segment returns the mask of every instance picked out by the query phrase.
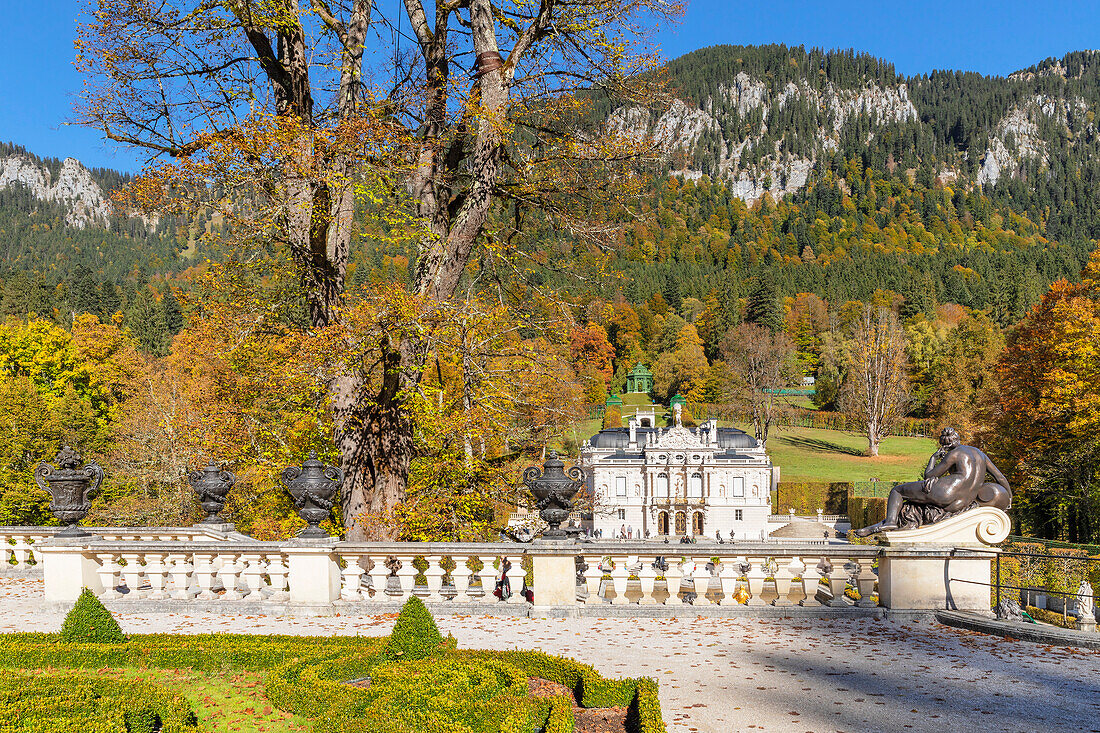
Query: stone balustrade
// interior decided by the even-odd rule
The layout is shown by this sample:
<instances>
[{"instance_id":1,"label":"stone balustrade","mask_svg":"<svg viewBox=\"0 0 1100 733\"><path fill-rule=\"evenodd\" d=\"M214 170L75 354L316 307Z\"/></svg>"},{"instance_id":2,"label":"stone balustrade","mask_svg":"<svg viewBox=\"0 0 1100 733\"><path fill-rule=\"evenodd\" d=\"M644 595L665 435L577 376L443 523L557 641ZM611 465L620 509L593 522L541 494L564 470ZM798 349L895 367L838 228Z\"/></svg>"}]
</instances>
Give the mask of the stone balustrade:
<instances>
[{"instance_id":1,"label":"stone balustrade","mask_svg":"<svg viewBox=\"0 0 1100 733\"><path fill-rule=\"evenodd\" d=\"M145 528L123 527L92 527L87 530L98 540L124 542L178 541L183 542L212 541L251 541L249 537L233 531L232 525L197 525L186 527L167 527ZM36 546L53 537L62 528L51 527L4 526L0 528L0 572L15 571L40 570L38 554Z\"/></svg>"},{"instance_id":2,"label":"stone balustrade","mask_svg":"<svg viewBox=\"0 0 1100 733\"><path fill-rule=\"evenodd\" d=\"M278 544L253 542L200 542L157 540L143 542L109 541L90 542L83 551L83 557L95 563L96 592L104 599L200 601L284 601L289 599L287 558Z\"/></svg>"},{"instance_id":3,"label":"stone balustrade","mask_svg":"<svg viewBox=\"0 0 1100 733\"><path fill-rule=\"evenodd\" d=\"M666 544L649 541L496 543L356 543L327 540L260 542L227 530L163 528L96 529L92 538L52 538L49 530L5 528L8 565L37 563L42 567L47 602L71 603L85 586L113 605L154 610L315 614L392 612L415 594L439 613L594 615L653 614L662 615L746 613L765 607L823 613L883 612L877 606L916 613L939 608L987 609L990 554L952 546L886 547L815 541ZM494 593L504 576L511 593ZM535 596L532 604L522 592L527 586Z\"/></svg>"},{"instance_id":4,"label":"stone balustrade","mask_svg":"<svg viewBox=\"0 0 1100 733\"><path fill-rule=\"evenodd\" d=\"M579 601L585 605L604 605L673 606L688 602L695 606L846 606L873 607L877 580L874 568L879 548L835 543L736 543L724 545L669 545L662 551L645 542L584 550L582 560L583 591ZM850 585L858 598L850 601L844 594ZM538 594L537 576L534 590Z\"/></svg>"}]
</instances>

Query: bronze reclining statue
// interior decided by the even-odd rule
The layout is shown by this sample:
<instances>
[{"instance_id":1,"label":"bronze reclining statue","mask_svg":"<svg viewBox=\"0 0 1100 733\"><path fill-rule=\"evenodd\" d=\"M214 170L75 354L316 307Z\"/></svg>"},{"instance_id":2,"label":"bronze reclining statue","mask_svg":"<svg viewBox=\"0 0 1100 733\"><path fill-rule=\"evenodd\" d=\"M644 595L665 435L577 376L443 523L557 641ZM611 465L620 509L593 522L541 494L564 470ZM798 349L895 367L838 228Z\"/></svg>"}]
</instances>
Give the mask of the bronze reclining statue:
<instances>
[{"instance_id":1,"label":"bronze reclining statue","mask_svg":"<svg viewBox=\"0 0 1100 733\"><path fill-rule=\"evenodd\" d=\"M940 436L940 449L930 458L924 473L924 480L900 484L893 488L887 502L886 516L881 522L853 532L856 537L865 537L883 530L909 529L941 521L976 506L989 506L1007 510L1011 507L1011 487L1003 474L983 451L975 447L963 445L955 428L945 427ZM986 482L987 473L993 476L995 482Z\"/></svg>"}]
</instances>

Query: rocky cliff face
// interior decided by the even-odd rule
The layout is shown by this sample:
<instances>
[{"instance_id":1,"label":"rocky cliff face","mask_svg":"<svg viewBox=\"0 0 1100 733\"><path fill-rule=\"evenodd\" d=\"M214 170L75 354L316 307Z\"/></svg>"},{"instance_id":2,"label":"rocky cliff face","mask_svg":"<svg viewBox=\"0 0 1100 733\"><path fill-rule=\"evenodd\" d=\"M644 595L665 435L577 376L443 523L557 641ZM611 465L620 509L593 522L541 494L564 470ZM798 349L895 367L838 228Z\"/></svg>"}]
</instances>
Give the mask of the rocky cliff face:
<instances>
[{"instance_id":1,"label":"rocky cliff face","mask_svg":"<svg viewBox=\"0 0 1100 733\"><path fill-rule=\"evenodd\" d=\"M711 139L717 138L718 160L711 173L727 180L738 197L753 202L768 192L777 200L804 187L811 169L819 154L834 151L846 125L855 117L865 117L875 126L917 120L918 114L909 97L907 86L885 87L870 84L858 89L839 89L829 83L822 91L805 84L788 83L777 93L771 93L764 82L741 72L728 82L719 84L714 95L700 108L691 107L677 98L668 111L658 116L640 107L619 108L610 115L608 126L617 132L633 135L649 135L671 156L674 173L694 180L707 173L691 163L694 153ZM793 155L783 150L782 130L768 128L778 114L794 103L820 116L821 124L809 154ZM741 137L723 137L730 118L736 119L740 128L747 122L754 128ZM769 131L780 134L780 141L758 151ZM752 162L745 162L748 153L754 153Z\"/></svg>"},{"instance_id":2,"label":"rocky cliff face","mask_svg":"<svg viewBox=\"0 0 1100 733\"><path fill-rule=\"evenodd\" d=\"M1033 71L1021 72L1005 80L988 80L989 87L1024 89L1003 113L968 115L970 101L959 95L955 109L929 108L911 97L911 91L927 101L926 78L918 77L893 84L871 80L841 88L830 81L804 77L782 82L742 72L711 82L709 93L696 94L697 103L677 99L664 114L637 107L615 109L606 121L610 129L634 136L648 135L667 153L671 172L691 180L706 175L726 181L735 195L752 203L768 193L777 201L805 187L814 164L842 149L846 157L860 155L859 146L872 146L877 136L889 134L904 142L915 138L914 128L932 142L921 154L934 156L939 179L952 182L964 177L969 185L994 185L1005 177L1023 177L1026 164L1048 169L1062 142L1097 136L1093 117L1096 112L1086 100L1049 79L1067 77L1067 68L1059 62L1052 62ZM978 147L952 149L933 133L933 124L942 129L947 113L968 119L967 133L984 129ZM940 98L953 100L950 91ZM977 127L969 121L983 119Z\"/></svg>"},{"instance_id":3,"label":"rocky cliff face","mask_svg":"<svg viewBox=\"0 0 1100 733\"><path fill-rule=\"evenodd\" d=\"M63 204L67 209L66 224L82 229L90 225L107 226L111 212L111 204L101 188L93 179L87 168L74 158L65 158L55 178L47 166L26 155L16 154L0 158L0 189L21 185L40 201Z\"/></svg>"}]
</instances>

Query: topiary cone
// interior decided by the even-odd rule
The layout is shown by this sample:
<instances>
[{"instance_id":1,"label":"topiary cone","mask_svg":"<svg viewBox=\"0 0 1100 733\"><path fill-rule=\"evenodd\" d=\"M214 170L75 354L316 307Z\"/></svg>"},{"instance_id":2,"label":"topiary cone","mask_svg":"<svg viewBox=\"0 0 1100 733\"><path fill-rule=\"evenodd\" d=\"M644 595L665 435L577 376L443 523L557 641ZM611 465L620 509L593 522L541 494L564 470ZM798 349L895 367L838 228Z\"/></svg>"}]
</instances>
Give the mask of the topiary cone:
<instances>
[{"instance_id":1,"label":"topiary cone","mask_svg":"<svg viewBox=\"0 0 1100 733\"><path fill-rule=\"evenodd\" d=\"M126 639L118 623L97 597L85 587L73 607L66 617L61 630L61 639L68 642L87 643L124 643Z\"/></svg>"},{"instance_id":2,"label":"topiary cone","mask_svg":"<svg viewBox=\"0 0 1100 733\"><path fill-rule=\"evenodd\" d=\"M398 617L387 646L386 655L392 659L404 661L421 659L429 656L436 652L443 642L443 638L439 631L431 614L418 597L413 596L404 605Z\"/></svg>"}]
</instances>

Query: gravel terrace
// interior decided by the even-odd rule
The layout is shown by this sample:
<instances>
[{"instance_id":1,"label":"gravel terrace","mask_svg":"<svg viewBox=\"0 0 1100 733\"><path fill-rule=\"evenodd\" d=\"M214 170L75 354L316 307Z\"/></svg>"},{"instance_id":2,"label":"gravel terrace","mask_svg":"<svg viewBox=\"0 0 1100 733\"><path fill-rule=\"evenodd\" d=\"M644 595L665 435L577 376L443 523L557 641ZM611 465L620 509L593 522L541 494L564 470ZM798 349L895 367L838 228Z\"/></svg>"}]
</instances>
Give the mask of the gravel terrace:
<instances>
[{"instance_id":1,"label":"gravel terrace","mask_svg":"<svg viewBox=\"0 0 1100 733\"><path fill-rule=\"evenodd\" d=\"M738 618L633 619L536 619L501 617L444 616L436 620L443 632L453 634L461 647L503 649L532 648L588 662L606 676L653 676L660 684L662 708L670 732L789 731L1022 731L1100 731L1100 651L1050 647L998 638L936 625L910 625L872 619ZM314 635L383 635L389 632L395 616L287 619L265 615L163 614L119 614L119 622L126 633L272 633ZM63 614L42 611L43 580L32 577L0 577L0 632L59 630Z\"/></svg>"}]
</instances>

